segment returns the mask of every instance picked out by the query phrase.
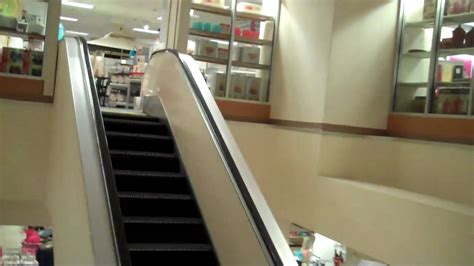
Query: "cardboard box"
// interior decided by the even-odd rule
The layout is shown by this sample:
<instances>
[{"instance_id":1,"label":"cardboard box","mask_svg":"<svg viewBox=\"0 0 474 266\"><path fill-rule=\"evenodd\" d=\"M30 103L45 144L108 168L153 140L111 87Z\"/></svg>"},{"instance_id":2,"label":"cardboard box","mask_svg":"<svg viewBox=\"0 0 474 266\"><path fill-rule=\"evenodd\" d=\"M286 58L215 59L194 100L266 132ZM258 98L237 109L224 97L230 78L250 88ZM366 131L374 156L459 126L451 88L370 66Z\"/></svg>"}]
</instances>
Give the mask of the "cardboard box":
<instances>
[{"instance_id":1,"label":"cardboard box","mask_svg":"<svg viewBox=\"0 0 474 266\"><path fill-rule=\"evenodd\" d=\"M206 57L217 58L218 56L218 44L215 42L214 42L207 40L200 40L196 43L197 47L197 55L200 56Z\"/></svg>"},{"instance_id":2,"label":"cardboard box","mask_svg":"<svg viewBox=\"0 0 474 266\"><path fill-rule=\"evenodd\" d=\"M242 49L240 61L247 63L257 64L259 63L260 53L260 48L258 47L243 47Z\"/></svg>"},{"instance_id":3,"label":"cardboard box","mask_svg":"<svg viewBox=\"0 0 474 266\"><path fill-rule=\"evenodd\" d=\"M231 79L231 83L230 92L229 94L230 98L243 99L245 98L246 82L246 76L242 74L232 74Z\"/></svg>"},{"instance_id":4,"label":"cardboard box","mask_svg":"<svg viewBox=\"0 0 474 266\"><path fill-rule=\"evenodd\" d=\"M251 76L247 76L246 78L246 82L245 99L250 100L258 101L260 97L260 92L261 80L262 79Z\"/></svg>"},{"instance_id":5,"label":"cardboard box","mask_svg":"<svg viewBox=\"0 0 474 266\"><path fill-rule=\"evenodd\" d=\"M225 97L226 91L226 74L222 72L213 72L215 73L210 74L208 81L208 85L210 88L212 94L216 97Z\"/></svg>"}]
</instances>

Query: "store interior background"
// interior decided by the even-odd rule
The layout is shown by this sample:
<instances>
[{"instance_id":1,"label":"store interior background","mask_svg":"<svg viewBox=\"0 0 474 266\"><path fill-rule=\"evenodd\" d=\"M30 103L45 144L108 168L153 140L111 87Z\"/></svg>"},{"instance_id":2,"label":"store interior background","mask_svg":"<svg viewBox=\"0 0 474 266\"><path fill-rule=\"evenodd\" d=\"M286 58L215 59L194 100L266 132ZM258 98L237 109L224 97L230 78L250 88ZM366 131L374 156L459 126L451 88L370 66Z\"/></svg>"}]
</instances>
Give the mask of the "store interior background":
<instances>
[{"instance_id":1,"label":"store interior background","mask_svg":"<svg viewBox=\"0 0 474 266\"><path fill-rule=\"evenodd\" d=\"M474 168L473 148L469 146L390 138L361 136L333 133L297 131L279 127L230 121L229 125L283 231L290 232L290 224L294 222L337 240L357 250L393 265L407 264L407 258L400 258L399 253L406 254L412 263L466 265L474 260L473 248ZM276 46L270 99L273 119L336 124L381 129L386 127L392 91L393 66L398 0L367 1L349 0L283 0L278 41ZM65 118L72 115L72 110L51 105L0 100L0 125L9 125L0 129L0 158L5 164L0 165L0 224L18 224L21 220L33 224L53 224L55 230L66 232L71 230L61 223L70 219L78 222L77 231L87 231L85 202L80 201L70 204L58 201L62 197L84 198L84 187L76 180L82 178L83 170L75 161L74 125ZM64 257L82 255L78 262L86 263L93 258L89 239L79 233L73 237L82 248L78 250L66 250L67 245L63 245ZM60 139L63 146L70 148L64 159L70 163L60 166L49 160L60 147L51 145L53 139ZM71 174L63 180L57 175L59 167L71 168ZM64 22L65 28L77 31L86 31L69 24ZM94 36L99 37L117 29L112 27ZM71 243L69 239L58 238L56 244ZM447 245L445 239L455 239L456 245ZM144 27L142 22L128 27ZM23 167L22 162L28 162L28 167ZM122 6L133 4L125 1ZM22 209L30 210L26 215Z\"/></svg>"}]
</instances>

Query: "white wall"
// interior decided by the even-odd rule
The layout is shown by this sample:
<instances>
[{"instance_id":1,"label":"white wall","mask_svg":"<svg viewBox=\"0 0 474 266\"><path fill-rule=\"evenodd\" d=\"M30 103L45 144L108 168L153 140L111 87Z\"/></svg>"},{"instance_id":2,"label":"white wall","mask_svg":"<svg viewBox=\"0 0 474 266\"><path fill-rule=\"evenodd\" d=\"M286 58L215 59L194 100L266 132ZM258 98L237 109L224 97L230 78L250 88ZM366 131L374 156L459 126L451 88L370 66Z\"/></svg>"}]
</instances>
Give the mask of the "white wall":
<instances>
[{"instance_id":1,"label":"white wall","mask_svg":"<svg viewBox=\"0 0 474 266\"><path fill-rule=\"evenodd\" d=\"M385 129L390 104L392 87L396 30L398 9L398 0L335 0L335 6L331 53L329 64L329 80L326 93L324 123L373 128Z\"/></svg>"},{"instance_id":2,"label":"white wall","mask_svg":"<svg viewBox=\"0 0 474 266\"><path fill-rule=\"evenodd\" d=\"M274 57L271 81L270 100L272 106L271 117L277 119L301 121L318 123L323 121L325 91L327 87L329 58L330 54L334 6L334 0L282 0L281 15L277 41L275 45Z\"/></svg>"}]
</instances>

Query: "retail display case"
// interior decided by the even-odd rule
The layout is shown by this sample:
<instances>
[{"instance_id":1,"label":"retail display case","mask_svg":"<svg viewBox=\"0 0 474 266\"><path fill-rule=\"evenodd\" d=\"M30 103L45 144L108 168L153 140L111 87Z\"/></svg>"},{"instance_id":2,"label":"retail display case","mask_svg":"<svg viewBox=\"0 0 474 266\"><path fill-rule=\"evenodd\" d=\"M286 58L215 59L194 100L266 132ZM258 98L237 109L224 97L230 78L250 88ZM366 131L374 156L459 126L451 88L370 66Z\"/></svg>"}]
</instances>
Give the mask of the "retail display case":
<instances>
[{"instance_id":1,"label":"retail display case","mask_svg":"<svg viewBox=\"0 0 474 266\"><path fill-rule=\"evenodd\" d=\"M58 36L59 14L62 3L58 0L6 0L0 7L0 82L2 86L0 90L0 97L22 100L42 101L51 102L54 89L56 61L58 44Z\"/></svg>"},{"instance_id":2,"label":"retail display case","mask_svg":"<svg viewBox=\"0 0 474 266\"><path fill-rule=\"evenodd\" d=\"M474 115L473 97L474 29L474 1L468 0L402 0L400 6L399 45L395 79L395 91L393 105L393 111L399 113L416 113L428 115L446 115L450 117L465 117Z\"/></svg>"},{"instance_id":3,"label":"retail display case","mask_svg":"<svg viewBox=\"0 0 474 266\"><path fill-rule=\"evenodd\" d=\"M205 78L213 94L216 99L252 103L267 104L269 95L269 87L272 62L272 54L280 6L279 1L257 0L248 1L236 0L196 0L191 3L187 51L199 64Z\"/></svg>"}]
</instances>

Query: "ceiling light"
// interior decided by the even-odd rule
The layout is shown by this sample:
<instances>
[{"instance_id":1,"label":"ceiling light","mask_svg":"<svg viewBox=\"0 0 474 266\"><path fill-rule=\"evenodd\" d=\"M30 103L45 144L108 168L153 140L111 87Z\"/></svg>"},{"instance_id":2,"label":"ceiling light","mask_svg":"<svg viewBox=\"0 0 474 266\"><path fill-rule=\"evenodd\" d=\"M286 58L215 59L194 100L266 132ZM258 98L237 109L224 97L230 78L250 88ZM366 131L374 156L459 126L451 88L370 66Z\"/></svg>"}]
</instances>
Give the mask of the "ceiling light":
<instances>
[{"instance_id":1,"label":"ceiling light","mask_svg":"<svg viewBox=\"0 0 474 266\"><path fill-rule=\"evenodd\" d=\"M62 2L62 5L64 5L68 6L81 8L88 9L93 9L95 5L82 3L75 2L64 0Z\"/></svg>"},{"instance_id":2,"label":"ceiling light","mask_svg":"<svg viewBox=\"0 0 474 266\"><path fill-rule=\"evenodd\" d=\"M161 32L159 31L153 30L142 28L144 29L140 28L133 28L133 31L141 32L145 33L154 34L158 34Z\"/></svg>"},{"instance_id":3,"label":"ceiling light","mask_svg":"<svg viewBox=\"0 0 474 266\"><path fill-rule=\"evenodd\" d=\"M90 34L83 32L72 31L66 30L65 32L69 34L78 35L87 36Z\"/></svg>"},{"instance_id":4,"label":"ceiling light","mask_svg":"<svg viewBox=\"0 0 474 266\"><path fill-rule=\"evenodd\" d=\"M163 17L161 16L156 18L158 19L156 20L161 20L159 21L163 20Z\"/></svg>"},{"instance_id":5,"label":"ceiling light","mask_svg":"<svg viewBox=\"0 0 474 266\"><path fill-rule=\"evenodd\" d=\"M66 21L77 22L78 20L77 18L67 17L60 16L60 19L64 21Z\"/></svg>"}]
</instances>

